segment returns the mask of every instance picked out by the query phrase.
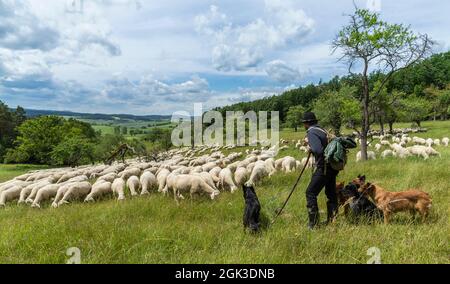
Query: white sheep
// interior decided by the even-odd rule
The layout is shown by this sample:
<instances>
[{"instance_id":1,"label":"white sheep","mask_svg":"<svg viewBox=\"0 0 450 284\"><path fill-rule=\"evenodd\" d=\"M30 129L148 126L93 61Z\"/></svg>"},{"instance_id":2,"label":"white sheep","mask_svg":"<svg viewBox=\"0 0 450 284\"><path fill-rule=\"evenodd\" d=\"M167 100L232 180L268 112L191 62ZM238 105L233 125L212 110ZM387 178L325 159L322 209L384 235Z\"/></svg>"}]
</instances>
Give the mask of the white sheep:
<instances>
[{"instance_id":1,"label":"white sheep","mask_svg":"<svg viewBox=\"0 0 450 284\"><path fill-rule=\"evenodd\" d=\"M296 162L295 158L288 156L286 157L285 157L282 163L282 170L287 173L291 173L291 172L296 170Z\"/></svg>"},{"instance_id":2,"label":"white sheep","mask_svg":"<svg viewBox=\"0 0 450 284\"><path fill-rule=\"evenodd\" d=\"M424 158L424 160L426 160L430 157L429 156L427 153L426 146L416 145L415 146L409 147L407 149L412 155L416 155L416 156Z\"/></svg>"},{"instance_id":3,"label":"white sheep","mask_svg":"<svg viewBox=\"0 0 450 284\"><path fill-rule=\"evenodd\" d=\"M12 187L7 189L0 193L0 207L4 207L6 204L6 202L11 201L20 197L20 193L23 188L22 186L14 186Z\"/></svg>"},{"instance_id":4,"label":"white sheep","mask_svg":"<svg viewBox=\"0 0 450 284\"><path fill-rule=\"evenodd\" d=\"M120 177L124 179L124 180L128 180L131 176L140 176L141 172L141 169L136 167L134 168L130 168L126 169L118 175Z\"/></svg>"},{"instance_id":5,"label":"white sheep","mask_svg":"<svg viewBox=\"0 0 450 284\"><path fill-rule=\"evenodd\" d=\"M142 187L141 195L145 195L150 193L150 191L152 188L156 188L158 184L155 176L152 172L148 171L145 171L140 178L140 182Z\"/></svg>"},{"instance_id":6,"label":"white sheep","mask_svg":"<svg viewBox=\"0 0 450 284\"><path fill-rule=\"evenodd\" d=\"M163 193L167 193L163 191L165 190L164 189L166 184L166 180L168 176L171 172L169 170L162 168L162 170L161 168L157 174L158 188L158 192Z\"/></svg>"},{"instance_id":7,"label":"white sheep","mask_svg":"<svg viewBox=\"0 0 450 284\"><path fill-rule=\"evenodd\" d=\"M252 172L251 173L249 180L246 183L247 186L253 186L269 175L269 171L268 171L265 163L261 161L257 161L259 162L256 162Z\"/></svg>"},{"instance_id":8,"label":"white sheep","mask_svg":"<svg viewBox=\"0 0 450 284\"><path fill-rule=\"evenodd\" d=\"M382 152L381 157L384 159L388 157L392 157L394 156L394 152L391 150L386 150Z\"/></svg>"},{"instance_id":9,"label":"white sheep","mask_svg":"<svg viewBox=\"0 0 450 284\"><path fill-rule=\"evenodd\" d=\"M228 168L223 168L219 174L219 181L218 186L221 190L225 190L229 189L233 194L237 189L237 187L234 182L231 170Z\"/></svg>"},{"instance_id":10,"label":"white sheep","mask_svg":"<svg viewBox=\"0 0 450 284\"><path fill-rule=\"evenodd\" d=\"M73 200L84 199L90 192L92 188L91 184L88 182L75 182L77 183L72 183L62 199L58 204L58 207L65 204L69 204L69 202Z\"/></svg>"},{"instance_id":11,"label":"white sheep","mask_svg":"<svg viewBox=\"0 0 450 284\"><path fill-rule=\"evenodd\" d=\"M127 186L130 191L131 195L132 196L136 196L138 195L138 191L141 187L140 180L137 176L132 176L128 178L127 182Z\"/></svg>"},{"instance_id":12,"label":"white sheep","mask_svg":"<svg viewBox=\"0 0 450 284\"><path fill-rule=\"evenodd\" d=\"M218 190L215 184L217 181L217 184L220 180L219 178L215 178L208 172L204 172L200 173L196 173L192 175L196 176L194 175L201 177L209 186L215 190Z\"/></svg>"},{"instance_id":13,"label":"white sheep","mask_svg":"<svg viewBox=\"0 0 450 284\"><path fill-rule=\"evenodd\" d=\"M375 146L375 150L378 152L381 150L382 146L382 145L377 143Z\"/></svg>"},{"instance_id":14,"label":"white sheep","mask_svg":"<svg viewBox=\"0 0 450 284\"><path fill-rule=\"evenodd\" d=\"M271 159L268 159L264 161L266 165L267 170L269 173L269 177L276 173L275 164L275 160L273 158L269 158Z\"/></svg>"},{"instance_id":15,"label":"white sheep","mask_svg":"<svg viewBox=\"0 0 450 284\"><path fill-rule=\"evenodd\" d=\"M441 145L441 143L439 139L435 139L434 141L434 145L439 146Z\"/></svg>"},{"instance_id":16,"label":"white sheep","mask_svg":"<svg viewBox=\"0 0 450 284\"><path fill-rule=\"evenodd\" d=\"M430 147L434 144L434 140L430 138L429 137L426 141L426 145L429 147Z\"/></svg>"},{"instance_id":17,"label":"white sheep","mask_svg":"<svg viewBox=\"0 0 450 284\"><path fill-rule=\"evenodd\" d=\"M125 200L125 189L126 183L124 179L122 178L118 178L116 179L115 179L112 185L112 190L114 194L118 196L118 200L121 201Z\"/></svg>"},{"instance_id":18,"label":"white sheep","mask_svg":"<svg viewBox=\"0 0 450 284\"><path fill-rule=\"evenodd\" d=\"M242 167L240 167L236 169L234 177L236 184L238 187L242 187L248 179L249 177L249 173L246 168Z\"/></svg>"},{"instance_id":19,"label":"white sheep","mask_svg":"<svg viewBox=\"0 0 450 284\"><path fill-rule=\"evenodd\" d=\"M194 194L198 194L205 193L209 194L210 198L213 199L221 193L214 189L207 184L200 176L190 175L175 175L171 174L167 180L167 190L173 190L175 201L178 203L179 198L181 198L183 193L190 193L192 199Z\"/></svg>"},{"instance_id":20,"label":"white sheep","mask_svg":"<svg viewBox=\"0 0 450 284\"><path fill-rule=\"evenodd\" d=\"M442 144L447 147L448 147L450 141L448 137L444 137L442 140Z\"/></svg>"},{"instance_id":21,"label":"white sheep","mask_svg":"<svg viewBox=\"0 0 450 284\"><path fill-rule=\"evenodd\" d=\"M113 193L112 188L112 184L111 182L103 181L103 182L93 185L93 186L91 191L85 199L84 202L93 202L98 198L105 195L111 194Z\"/></svg>"},{"instance_id":22,"label":"white sheep","mask_svg":"<svg viewBox=\"0 0 450 284\"><path fill-rule=\"evenodd\" d=\"M371 151L367 151L367 159L370 160L376 160L376 156L375 152ZM356 156L356 162L361 162L362 160L362 153L363 152L359 151Z\"/></svg>"}]
</instances>

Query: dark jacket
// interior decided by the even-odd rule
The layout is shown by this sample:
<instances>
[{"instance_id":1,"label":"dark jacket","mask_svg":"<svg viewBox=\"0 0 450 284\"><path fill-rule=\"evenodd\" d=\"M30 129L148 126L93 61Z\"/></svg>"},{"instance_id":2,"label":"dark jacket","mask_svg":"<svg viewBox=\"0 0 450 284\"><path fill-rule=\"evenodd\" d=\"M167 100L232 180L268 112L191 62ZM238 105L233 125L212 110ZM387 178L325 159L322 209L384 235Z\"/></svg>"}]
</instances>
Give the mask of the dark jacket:
<instances>
[{"instance_id":1,"label":"dark jacket","mask_svg":"<svg viewBox=\"0 0 450 284\"><path fill-rule=\"evenodd\" d=\"M307 134L309 145L314 156L316 161L316 164L317 168L322 168L322 170L325 166L325 162L324 151L328 144L328 139L325 129L324 131L321 127L317 125L313 125L308 129Z\"/></svg>"}]
</instances>

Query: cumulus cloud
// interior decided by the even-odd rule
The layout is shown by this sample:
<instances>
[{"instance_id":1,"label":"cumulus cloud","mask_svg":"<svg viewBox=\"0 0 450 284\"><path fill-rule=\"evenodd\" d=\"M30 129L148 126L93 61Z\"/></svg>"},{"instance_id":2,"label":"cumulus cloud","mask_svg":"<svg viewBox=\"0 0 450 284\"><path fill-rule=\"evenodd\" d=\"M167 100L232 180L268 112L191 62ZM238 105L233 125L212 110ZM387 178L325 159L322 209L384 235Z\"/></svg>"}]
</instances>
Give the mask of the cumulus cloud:
<instances>
[{"instance_id":1,"label":"cumulus cloud","mask_svg":"<svg viewBox=\"0 0 450 284\"><path fill-rule=\"evenodd\" d=\"M268 63L265 70L268 76L274 80L281 83L293 83L298 82L302 78L302 74L299 70L294 68L287 65L287 63L281 60L275 60Z\"/></svg>"},{"instance_id":2,"label":"cumulus cloud","mask_svg":"<svg viewBox=\"0 0 450 284\"><path fill-rule=\"evenodd\" d=\"M263 17L242 25L237 24L233 24L226 14L222 13L217 6L211 6L208 12L204 14L198 15L195 19L196 28L197 32L211 39L213 43L212 50L212 61L215 68L220 71L244 71L258 66L264 61L267 54L277 48L285 47L292 44L296 44L300 42L313 31L314 21L306 15L303 10L296 9L290 1L283 1L265 0L265 13Z\"/></svg>"}]
</instances>

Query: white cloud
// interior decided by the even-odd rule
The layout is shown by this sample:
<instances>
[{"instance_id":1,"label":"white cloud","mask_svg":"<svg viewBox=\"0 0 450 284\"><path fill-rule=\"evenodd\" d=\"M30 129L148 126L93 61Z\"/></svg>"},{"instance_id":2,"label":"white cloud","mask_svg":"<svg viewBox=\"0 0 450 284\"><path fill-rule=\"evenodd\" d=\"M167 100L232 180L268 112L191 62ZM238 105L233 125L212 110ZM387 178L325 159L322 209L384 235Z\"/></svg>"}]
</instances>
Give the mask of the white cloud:
<instances>
[{"instance_id":1,"label":"white cloud","mask_svg":"<svg viewBox=\"0 0 450 284\"><path fill-rule=\"evenodd\" d=\"M289 66L284 61L280 60L275 60L268 63L265 70L266 70L268 76L274 80L275 80L282 83L292 83L299 82L302 77L301 73L299 70Z\"/></svg>"},{"instance_id":2,"label":"white cloud","mask_svg":"<svg viewBox=\"0 0 450 284\"><path fill-rule=\"evenodd\" d=\"M265 13L262 18L258 18L246 24L240 25L233 24L225 14L219 11L219 7L211 6L209 12L197 16L195 20L197 32L211 39L213 43L212 50L212 61L215 68L220 71L234 71L232 70L244 71L258 66L265 60L268 53L278 48L284 48L292 44L298 44L308 35L313 31L314 21L306 15L303 10L296 9L290 1L266 1L265 2Z\"/></svg>"}]
</instances>

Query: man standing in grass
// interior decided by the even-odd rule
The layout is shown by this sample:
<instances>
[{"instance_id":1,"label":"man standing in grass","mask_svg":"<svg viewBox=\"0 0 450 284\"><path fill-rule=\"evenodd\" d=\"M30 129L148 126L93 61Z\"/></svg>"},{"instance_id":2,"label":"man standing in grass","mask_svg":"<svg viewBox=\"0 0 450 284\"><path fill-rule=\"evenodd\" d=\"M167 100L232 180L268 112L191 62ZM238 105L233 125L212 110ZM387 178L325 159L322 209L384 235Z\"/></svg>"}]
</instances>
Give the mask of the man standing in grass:
<instances>
[{"instance_id":1,"label":"man standing in grass","mask_svg":"<svg viewBox=\"0 0 450 284\"><path fill-rule=\"evenodd\" d=\"M325 186L325 192L328 200L327 205L327 223L331 222L337 213L338 207L338 203L336 191L336 177L339 172L333 169L330 165L326 163L324 152L329 142L327 136L327 132L318 125L318 120L313 112L306 112L302 121L307 131L307 135L310 151L313 155L316 161L315 165L316 169L313 175L310 183L306 191L307 206L309 221L308 228L312 230L319 224L319 210L317 201L317 197Z\"/></svg>"}]
</instances>

